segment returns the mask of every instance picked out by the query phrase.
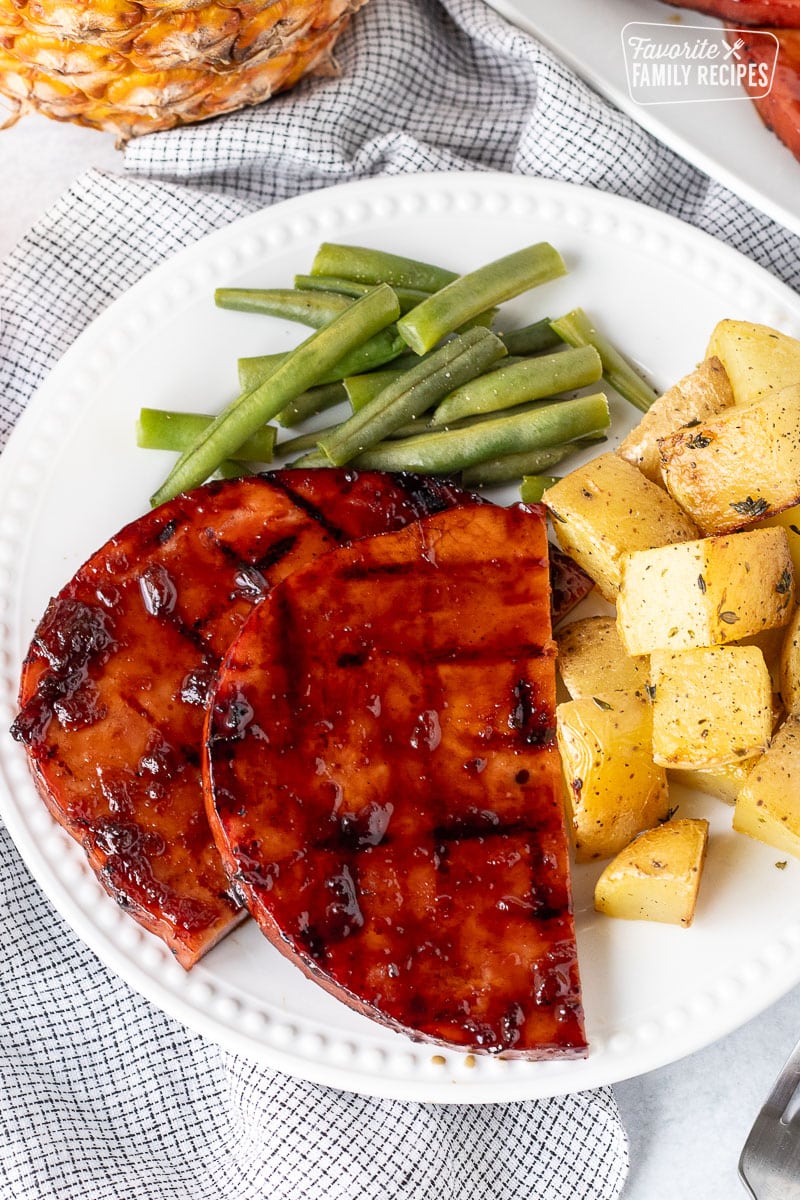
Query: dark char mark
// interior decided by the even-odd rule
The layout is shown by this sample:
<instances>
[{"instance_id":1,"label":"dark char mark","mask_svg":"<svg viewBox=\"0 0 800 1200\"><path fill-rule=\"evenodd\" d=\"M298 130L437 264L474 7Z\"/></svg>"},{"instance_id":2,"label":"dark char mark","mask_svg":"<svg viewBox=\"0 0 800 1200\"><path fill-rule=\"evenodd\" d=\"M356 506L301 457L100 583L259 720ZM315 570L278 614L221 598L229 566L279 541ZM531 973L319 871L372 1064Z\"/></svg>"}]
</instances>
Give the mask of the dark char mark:
<instances>
[{"instance_id":1,"label":"dark char mark","mask_svg":"<svg viewBox=\"0 0 800 1200\"><path fill-rule=\"evenodd\" d=\"M455 480L428 477L406 472L402 472L393 476L396 484L405 494L418 518L429 516L453 507L454 501L467 497L476 504L487 503L484 499L476 494L466 493L456 484Z\"/></svg>"},{"instance_id":2,"label":"dark char mark","mask_svg":"<svg viewBox=\"0 0 800 1200\"><path fill-rule=\"evenodd\" d=\"M299 508L315 521L333 538L339 543L349 542L350 538L342 529L331 522L323 511L289 486L282 474L275 473L268 476L270 483L277 489L281 491Z\"/></svg>"}]
</instances>

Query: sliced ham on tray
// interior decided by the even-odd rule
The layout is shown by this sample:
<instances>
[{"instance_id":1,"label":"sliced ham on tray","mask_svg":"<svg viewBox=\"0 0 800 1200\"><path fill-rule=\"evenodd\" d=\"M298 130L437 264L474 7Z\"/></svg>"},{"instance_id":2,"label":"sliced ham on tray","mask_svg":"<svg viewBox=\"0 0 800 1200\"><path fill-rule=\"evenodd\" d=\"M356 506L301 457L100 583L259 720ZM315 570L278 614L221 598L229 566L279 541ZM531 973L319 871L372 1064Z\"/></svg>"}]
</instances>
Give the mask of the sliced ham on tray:
<instances>
[{"instance_id":1,"label":"sliced ham on tray","mask_svg":"<svg viewBox=\"0 0 800 1200\"><path fill-rule=\"evenodd\" d=\"M25 746L38 788L53 815L83 846L103 885L144 927L161 936L185 968L190 966L245 915L231 888L211 836L203 804L201 772L202 729L208 689L224 652L254 607L277 582L315 558L355 539L399 528L423 516L476 498L444 483L418 477L322 470L284 472L208 485L162 506L126 527L88 560L49 606L36 631L22 671L19 714L12 732Z\"/></svg>"},{"instance_id":2,"label":"sliced ham on tray","mask_svg":"<svg viewBox=\"0 0 800 1200\"><path fill-rule=\"evenodd\" d=\"M555 685L545 522L541 508L477 506L442 512L401 530L342 548L287 577L251 615L224 661L208 708L205 773L209 817L227 869L268 939L322 987L361 1012L411 1036L479 1051L536 1059L585 1054L559 759L555 742Z\"/></svg>"}]
</instances>

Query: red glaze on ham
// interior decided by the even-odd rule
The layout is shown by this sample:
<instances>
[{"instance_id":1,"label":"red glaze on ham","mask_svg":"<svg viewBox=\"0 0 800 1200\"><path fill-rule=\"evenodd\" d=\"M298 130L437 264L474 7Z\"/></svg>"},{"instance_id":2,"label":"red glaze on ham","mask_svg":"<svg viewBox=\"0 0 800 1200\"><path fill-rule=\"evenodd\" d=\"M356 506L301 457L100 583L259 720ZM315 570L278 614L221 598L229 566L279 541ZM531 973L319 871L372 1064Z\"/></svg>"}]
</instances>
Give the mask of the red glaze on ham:
<instances>
[{"instance_id":1,"label":"red glaze on ham","mask_svg":"<svg viewBox=\"0 0 800 1200\"><path fill-rule=\"evenodd\" d=\"M200 766L204 708L220 659L254 607L276 583L311 560L355 539L398 529L422 516L474 498L444 483L412 476L320 470L283 472L208 485L164 505L129 525L93 556L50 604L38 627L24 664L20 690L20 712L11 732L25 747L37 786L53 815L83 846L103 885L144 927L162 937L184 967L189 967L244 916L214 845L204 809Z\"/></svg>"},{"instance_id":2,"label":"red glaze on ham","mask_svg":"<svg viewBox=\"0 0 800 1200\"><path fill-rule=\"evenodd\" d=\"M555 740L555 679L545 521L542 509L485 505L444 511L401 530L336 551L285 578L253 613L224 660L207 713L205 777L208 813L227 868L267 938L310 977L361 1012L411 1036L477 1051L535 1059L582 1056L585 1049L559 761Z\"/></svg>"},{"instance_id":3,"label":"red glaze on ham","mask_svg":"<svg viewBox=\"0 0 800 1200\"><path fill-rule=\"evenodd\" d=\"M674 7L698 11L738 25L790 27L800 26L800 0L665 0Z\"/></svg>"},{"instance_id":4,"label":"red glaze on ham","mask_svg":"<svg viewBox=\"0 0 800 1200\"><path fill-rule=\"evenodd\" d=\"M772 85L768 93L763 95L763 86L750 88L756 108L764 122L800 161L800 29L784 29L776 28L766 31L776 37L778 42L778 54ZM747 31L729 27L727 37L730 44L745 43L736 50L742 61L757 69L762 68L764 77L768 78L775 57L774 44L759 30ZM796 16L800 22L800 5Z\"/></svg>"}]
</instances>

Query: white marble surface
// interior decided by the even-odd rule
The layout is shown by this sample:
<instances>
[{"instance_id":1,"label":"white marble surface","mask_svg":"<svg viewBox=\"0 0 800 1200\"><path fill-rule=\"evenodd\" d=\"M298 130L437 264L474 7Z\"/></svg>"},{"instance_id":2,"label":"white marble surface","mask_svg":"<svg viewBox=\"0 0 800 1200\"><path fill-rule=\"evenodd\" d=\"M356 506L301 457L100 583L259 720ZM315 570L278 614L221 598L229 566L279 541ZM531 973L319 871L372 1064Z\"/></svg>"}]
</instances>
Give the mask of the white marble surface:
<instances>
[{"instance_id":1,"label":"white marble surface","mask_svg":"<svg viewBox=\"0 0 800 1200\"><path fill-rule=\"evenodd\" d=\"M715 1045L675 1065L617 1085L616 1092L631 1142L631 1171L624 1200L733 1200L746 1194L737 1179L737 1160L744 1138L774 1078L800 1034L800 988L743 1028ZM110 136L30 116L0 135L0 260L78 174L91 167L123 171L122 157Z\"/></svg>"}]
</instances>

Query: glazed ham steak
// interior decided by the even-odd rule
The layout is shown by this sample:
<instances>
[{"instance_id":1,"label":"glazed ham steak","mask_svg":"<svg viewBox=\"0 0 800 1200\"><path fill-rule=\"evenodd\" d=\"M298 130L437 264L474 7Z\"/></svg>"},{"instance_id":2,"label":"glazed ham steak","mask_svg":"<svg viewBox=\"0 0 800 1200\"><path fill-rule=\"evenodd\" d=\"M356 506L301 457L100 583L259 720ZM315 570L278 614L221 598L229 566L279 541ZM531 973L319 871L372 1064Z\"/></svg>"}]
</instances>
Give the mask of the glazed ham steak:
<instances>
[{"instance_id":1,"label":"glazed ham steak","mask_svg":"<svg viewBox=\"0 0 800 1200\"><path fill-rule=\"evenodd\" d=\"M11 732L24 744L37 785L52 814L83 846L103 885L144 927L162 937L184 967L189 967L245 915L226 875L211 836L203 804L201 773L202 730L207 693L221 658L254 606L278 581L316 557L354 539L399 529L425 515L476 498L431 479L329 470L293 471L207 485L158 508L125 528L91 558L51 603L38 627L24 665L20 691L20 713Z\"/></svg>"},{"instance_id":2,"label":"glazed ham steak","mask_svg":"<svg viewBox=\"0 0 800 1200\"><path fill-rule=\"evenodd\" d=\"M480 1051L536 1059L585 1053L559 758L555 741L555 671L549 607L548 554L543 510L476 505L447 510L390 533L345 546L284 578L254 610L223 661L207 710L204 776L209 817L228 872L268 939L322 987L363 1013L411 1036Z\"/></svg>"}]
</instances>

